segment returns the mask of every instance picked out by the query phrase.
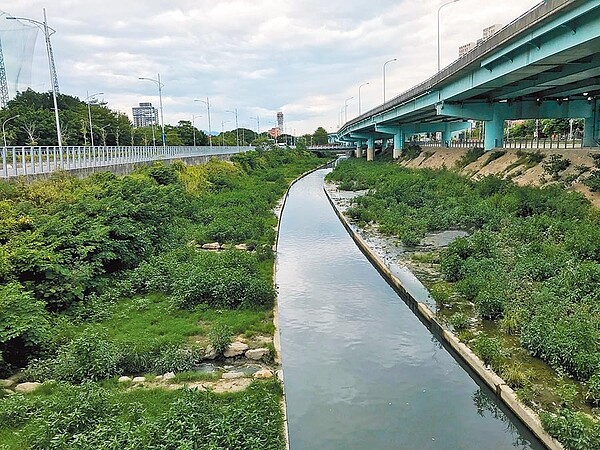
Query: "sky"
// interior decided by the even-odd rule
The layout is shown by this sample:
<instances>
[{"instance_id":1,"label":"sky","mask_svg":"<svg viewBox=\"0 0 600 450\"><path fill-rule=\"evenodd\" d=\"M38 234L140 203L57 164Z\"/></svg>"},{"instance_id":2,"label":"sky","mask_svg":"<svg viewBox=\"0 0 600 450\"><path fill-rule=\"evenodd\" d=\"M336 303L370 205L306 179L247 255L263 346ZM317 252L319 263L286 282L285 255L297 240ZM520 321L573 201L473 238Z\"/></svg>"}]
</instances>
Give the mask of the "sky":
<instances>
[{"instance_id":1,"label":"sky","mask_svg":"<svg viewBox=\"0 0 600 450\"><path fill-rule=\"evenodd\" d=\"M19 0L1 6L10 14L43 21L43 8L47 8L48 24L57 31L51 38L61 92L84 99L88 93L104 92L98 97L110 108L131 115L131 107L143 102L159 103L157 85L138 77L156 78L159 73L164 85L162 93L165 123L175 124L180 120L192 120L199 129L208 130L206 105L193 100L210 98L212 131L235 129L235 109L239 126L256 130L258 116L261 132L276 125L276 111L284 112L285 132L297 135L313 132L319 126L334 132L342 122L358 115L359 85L368 83L359 89L362 113L383 102L383 65L387 60L398 59L386 65L386 96L388 100L433 75L437 68L437 9L449 0L143 0ZM440 14L441 62L442 68L458 57L458 46L482 37L482 29L493 24L507 24L540 2L536 0L458 0L443 7ZM31 88L37 91L48 91L50 86L43 34L38 32L31 68Z\"/></svg>"}]
</instances>

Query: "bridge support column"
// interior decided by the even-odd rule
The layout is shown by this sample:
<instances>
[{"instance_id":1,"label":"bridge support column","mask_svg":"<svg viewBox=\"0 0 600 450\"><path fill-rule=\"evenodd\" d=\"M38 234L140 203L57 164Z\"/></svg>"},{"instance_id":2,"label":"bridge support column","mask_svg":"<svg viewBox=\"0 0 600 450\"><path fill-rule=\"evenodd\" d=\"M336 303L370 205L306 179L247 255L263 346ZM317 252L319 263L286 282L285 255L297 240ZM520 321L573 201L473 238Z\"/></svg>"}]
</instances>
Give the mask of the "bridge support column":
<instances>
[{"instance_id":1,"label":"bridge support column","mask_svg":"<svg viewBox=\"0 0 600 450\"><path fill-rule=\"evenodd\" d=\"M362 158L362 141L357 141L356 144L356 154L355 152L356 158Z\"/></svg>"},{"instance_id":2,"label":"bridge support column","mask_svg":"<svg viewBox=\"0 0 600 450\"><path fill-rule=\"evenodd\" d=\"M400 158L402 150L404 146L404 133L402 130L398 130L394 135L394 140L393 159L397 159Z\"/></svg>"},{"instance_id":3,"label":"bridge support column","mask_svg":"<svg viewBox=\"0 0 600 450\"><path fill-rule=\"evenodd\" d=\"M447 145L447 143L450 139L450 135L452 134L446 131L441 131L440 136L440 142L442 147L446 147Z\"/></svg>"},{"instance_id":4,"label":"bridge support column","mask_svg":"<svg viewBox=\"0 0 600 450\"><path fill-rule=\"evenodd\" d=\"M593 101L592 117L586 117L585 120L584 126L583 147L597 147L600 140L600 109L597 100Z\"/></svg>"},{"instance_id":5,"label":"bridge support column","mask_svg":"<svg viewBox=\"0 0 600 450\"><path fill-rule=\"evenodd\" d=\"M374 159L374 140L375 140L374 136L372 136L368 138L367 149L367 161L373 161Z\"/></svg>"},{"instance_id":6,"label":"bridge support column","mask_svg":"<svg viewBox=\"0 0 600 450\"><path fill-rule=\"evenodd\" d=\"M486 151L491 150L495 148L499 148L503 147L504 137L504 127L505 117L499 113L498 108L495 108L493 115L493 120L485 122L484 148Z\"/></svg>"}]
</instances>

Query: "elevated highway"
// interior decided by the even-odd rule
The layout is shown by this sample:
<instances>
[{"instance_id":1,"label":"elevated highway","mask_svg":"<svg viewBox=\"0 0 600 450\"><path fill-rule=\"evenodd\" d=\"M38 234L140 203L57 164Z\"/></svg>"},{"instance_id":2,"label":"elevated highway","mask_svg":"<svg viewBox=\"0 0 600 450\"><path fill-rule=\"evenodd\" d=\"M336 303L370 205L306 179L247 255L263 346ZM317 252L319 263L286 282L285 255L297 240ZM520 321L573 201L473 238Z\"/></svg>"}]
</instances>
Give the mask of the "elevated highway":
<instances>
[{"instance_id":1,"label":"elevated highway","mask_svg":"<svg viewBox=\"0 0 600 450\"><path fill-rule=\"evenodd\" d=\"M441 132L443 142L449 141L451 133L469 129L471 120L483 121L485 130L484 145L486 150L502 147L504 138L504 124L506 120L546 118L585 118L583 146L595 148L600 140L600 115L598 99L600 95L600 0L548 0L541 3L505 27L471 51L422 83L344 124L337 132L339 141L355 144L359 156L363 145L367 143L367 159L373 159L375 139L394 139L394 157L398 157L406 139L413 134Z\"/></svg>"}]
</instances>

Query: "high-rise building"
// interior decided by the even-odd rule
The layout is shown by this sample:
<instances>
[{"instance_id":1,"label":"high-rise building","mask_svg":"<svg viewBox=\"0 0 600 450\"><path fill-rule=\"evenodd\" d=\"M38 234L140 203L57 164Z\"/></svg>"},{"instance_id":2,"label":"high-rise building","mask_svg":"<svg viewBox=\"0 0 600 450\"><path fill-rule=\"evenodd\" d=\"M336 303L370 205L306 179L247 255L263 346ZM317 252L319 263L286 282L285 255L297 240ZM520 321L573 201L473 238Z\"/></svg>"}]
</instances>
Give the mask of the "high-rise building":
<instances>
[{"instance_id":1,"label":"high-rise building","mask_svg":"<svg viewBox=\"0 0 600 450\"><path fill-rule=\"evenodd\" d=\"M158 124L158 110L152 106L152 103L146 102L140 102L138 107L132 107L133 121L134 127L143 127Z\"/></svg>"},{"instance_id":2,"label":"high-rise building","mask_svg":"<svg viewBox=\"0 0 600 450\"><path fill-rule=\"evenodd\" d=\"M284 128L284 117L283 112L278 112L277 115L277 125L281 132L283 132Z\"/></svg>"},{"instance_id":3,"label":"high-rise building","mask_svg":"<svg viewBox=\"0 0 600 450\"><path fill-rule=\"evenodd\" d=\"M484 28L482 34L482 38L480 38L475 42L470 42L459 47L459 57L461 57L465 54L472 50L476 47L481 44L503 28L503 24L495 24L488 27Z\"/></svg>"}]
</instances>

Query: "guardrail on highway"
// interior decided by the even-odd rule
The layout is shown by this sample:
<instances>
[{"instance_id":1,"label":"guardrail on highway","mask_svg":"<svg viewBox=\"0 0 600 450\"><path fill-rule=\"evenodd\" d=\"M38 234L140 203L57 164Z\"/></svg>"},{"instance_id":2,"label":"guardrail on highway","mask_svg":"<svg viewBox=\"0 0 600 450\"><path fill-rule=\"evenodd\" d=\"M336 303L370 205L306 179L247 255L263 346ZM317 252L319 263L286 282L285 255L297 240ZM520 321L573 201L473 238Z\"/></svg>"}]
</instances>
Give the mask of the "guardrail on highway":
<instances>
[{"instance_id":1,"label":"guardrail on highway","mask_svg":"<svg viewBox=\"0 0 600 450\"><path fill-rule=\"evenodd\" d=\"M70 170L154 161L169 159L222 154L233 154L247 151L254 148L247 146L195 146L156 146L93 146L68 146L60 148L56 146L11 146L1 147L0 178L9 178L19 176L47 173L57 170Z\"/></svg>"}]
</instances>

